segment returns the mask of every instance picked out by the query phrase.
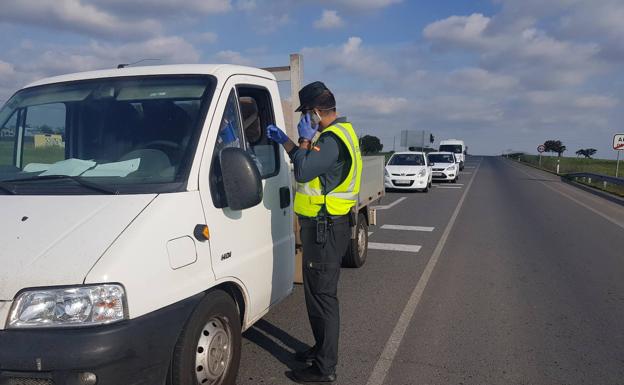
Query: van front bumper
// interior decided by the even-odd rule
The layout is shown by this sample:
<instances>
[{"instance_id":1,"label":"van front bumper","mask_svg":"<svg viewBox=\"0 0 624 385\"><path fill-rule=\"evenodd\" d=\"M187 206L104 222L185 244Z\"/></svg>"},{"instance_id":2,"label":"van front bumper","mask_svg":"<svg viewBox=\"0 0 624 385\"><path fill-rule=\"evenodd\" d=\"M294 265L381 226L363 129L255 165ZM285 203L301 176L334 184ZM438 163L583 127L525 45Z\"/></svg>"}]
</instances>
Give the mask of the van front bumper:
<instances>
[{"instance_id":1,"label":"van front bumper","mask_svg":"<svg viewBox=\"0 0 624 385\"><path fill-rule=\"evenodd\" d=\"M65 329L18 329L0 330L0 385L11 384L81 385L89 385L88 378L94 374L97 378L97 385L164 385L175 345L187 319L203 295L198 295L188 299L138 318L109 325L96 327Z\"/></svg>"}]
</instances>

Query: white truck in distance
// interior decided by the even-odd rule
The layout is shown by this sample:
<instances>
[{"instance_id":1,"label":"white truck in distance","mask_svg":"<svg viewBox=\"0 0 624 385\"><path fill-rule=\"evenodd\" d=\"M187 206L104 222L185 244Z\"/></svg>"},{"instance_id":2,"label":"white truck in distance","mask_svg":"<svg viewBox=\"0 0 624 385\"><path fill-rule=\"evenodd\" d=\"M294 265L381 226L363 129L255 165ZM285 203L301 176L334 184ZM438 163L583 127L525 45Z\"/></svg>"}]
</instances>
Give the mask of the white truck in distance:
<instances>
[{"instance_id":1,"label":"white truck in distance","mask_svg":"<svg viewBox=\"0 0 624 385\"><path fill-rule=\"evenodd\" d=\"M41 80L17 92L0 110L0 129L11 133L0 141L0 382L81 385L235 384L241 353L241 334L292 291L295 260L290 162L280 146L268 140L263 128L271 123L286 126L276 79L272 73L260 69L228 65L177 65L129 68L72 74ZM383 158L366 160L363 185L351 255L345 264L360 265L365 259L368 223L375 221L367 206L383 194Z\"/></svg>"},{"instance_id":2,"label":"white truck in distance","mask_svg":"<svg viewBox=\"0 0 624 385\"><path fill-rule=\"evenodd\" d=\"M462 140L454 139L449 139L447 140L443 140L440 142L439 149L440 152L450 152L455 154L455 158L459 166L460 171L464 169L465 159L467 151L467 148Z\"/></svg>"}]
</instances>

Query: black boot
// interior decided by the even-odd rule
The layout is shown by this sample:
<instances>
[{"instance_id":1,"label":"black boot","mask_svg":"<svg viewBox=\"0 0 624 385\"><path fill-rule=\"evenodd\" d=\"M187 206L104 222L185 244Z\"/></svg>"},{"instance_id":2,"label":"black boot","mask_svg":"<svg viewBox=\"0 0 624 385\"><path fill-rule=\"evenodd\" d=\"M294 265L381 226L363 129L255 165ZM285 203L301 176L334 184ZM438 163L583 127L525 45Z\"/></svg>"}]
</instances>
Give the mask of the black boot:
<instances>
[{"instance_id":1,"label":"black boot","mask_svg":"<svg viewBox=\"0 0 624 385\"><path fill-rule=\"evenodd\" d=\"M313 363L316 356L316 347L314 346L307 350L298 352L295 353L295 359L300 362L304 362L308 364L312 364Z\"/></svg>"},{"instance_id":2,"label":"black boot","mask_svg":"<svg viewBox=\"0 0 624 385\"><path fill-rule=\"evenodd\" d=\"M325 374L321 373L317 366L314 364L303 369L299 369L287 372L287 376L294 381L298 383L307 384L314 384L331 383L336 381L336 377L335 373L329 374Z\"/></svg>"}]
</instances>

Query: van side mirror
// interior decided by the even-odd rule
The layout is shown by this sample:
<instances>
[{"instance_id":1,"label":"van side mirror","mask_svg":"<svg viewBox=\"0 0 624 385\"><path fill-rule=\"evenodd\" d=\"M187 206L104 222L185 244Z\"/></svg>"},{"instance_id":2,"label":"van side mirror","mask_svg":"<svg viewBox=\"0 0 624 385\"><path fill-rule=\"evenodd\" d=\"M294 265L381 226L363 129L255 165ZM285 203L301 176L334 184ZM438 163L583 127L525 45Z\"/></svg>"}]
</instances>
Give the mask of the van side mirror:
<instances>
[{"instance_id":1,"label":"van side mirror","mask_svg":"<svg viewBox=\"0 0 624 385\"><path fill-rule=\"evenodd\" d=\"M239 148L224 148L219 155L224 190L227 203L232 210L241 210L253 207L259 204L262 200L263 196L263 192L260 174L257 167L250 156L243 150Z\"/></svg>"},{"instance_id":2,"label":"van side mirror","mask_svg":"<svg viewBox=\"0 0 624 385\"><path fill-rule=\"evenodd\" d=\"M429 164L430 166L434 166L435 164L435 162L430 162Z\"/></svg>"}]
</instances>

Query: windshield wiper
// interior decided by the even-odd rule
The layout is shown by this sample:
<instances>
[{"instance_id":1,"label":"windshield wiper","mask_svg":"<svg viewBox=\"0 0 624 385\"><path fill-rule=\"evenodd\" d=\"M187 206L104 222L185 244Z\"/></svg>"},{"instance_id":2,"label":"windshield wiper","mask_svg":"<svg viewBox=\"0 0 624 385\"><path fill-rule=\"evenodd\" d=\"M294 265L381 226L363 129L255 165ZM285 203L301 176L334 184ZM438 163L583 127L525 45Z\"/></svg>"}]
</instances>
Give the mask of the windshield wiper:
<instances>
[{"instance_id":1,"label":"windshield wiper","mask_svg":"<svg viewBox=\"0 0 624 385\"><path fill-rule=\"evenodd\" d=\"M47 180L71 180L79 185L90 189L96 191L106 194L115 195L119 194L119 191L117 190L110 189L97 183L90 182L79 176L61 175L46 175L44 176L34 176L26 178L7 180L2 181L2 183L16 183L36 181ZM4 187L2 189L14 194L15 192Z\"/></svg>"}]
</instances>

